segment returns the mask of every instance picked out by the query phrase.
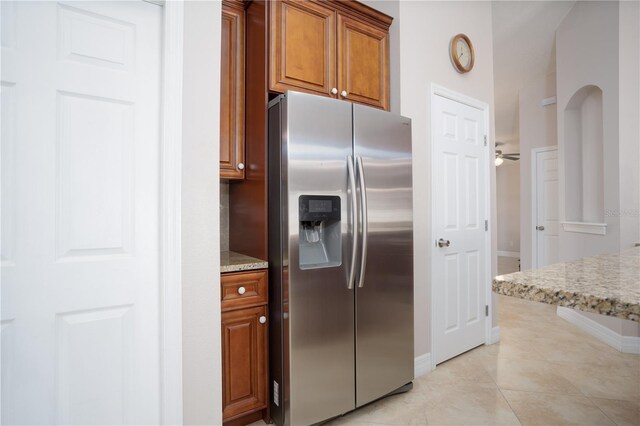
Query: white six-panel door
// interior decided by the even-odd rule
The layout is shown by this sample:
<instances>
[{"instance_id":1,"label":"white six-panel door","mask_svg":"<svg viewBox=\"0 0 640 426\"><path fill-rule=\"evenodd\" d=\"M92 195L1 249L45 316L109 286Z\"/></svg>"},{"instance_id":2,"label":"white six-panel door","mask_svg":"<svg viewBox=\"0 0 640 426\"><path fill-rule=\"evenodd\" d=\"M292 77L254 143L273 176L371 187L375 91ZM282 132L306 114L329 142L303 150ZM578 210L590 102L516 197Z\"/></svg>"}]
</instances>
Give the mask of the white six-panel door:
<instances>
[{"instance_id":1,"label":"white six-panel door","mask_svg":"<svg viewBox=\"0 0 640 426\"><path fill-rule=\"evenodd\" d=\"M540 267L554 263L558 261L558 235L559 231L558 196L558 169L557 148L534 152L535 170L535 185L534 227L534 241L536 245L535 251L536 255L534 267Z\"/></svg>"},{"instance_id":2,"label":"white six-panel door","mask_svg":"<svg viewBox=\"0 0 640 426\"><path fill-rule=\"evenodd\" d=\"M487 232L485 228L486 210L486 198L488 187L484 138L486 133L484 111L441 96L434 95L432 99L433 153L433 184L434 214L432 274L434 321L433 349L436 364L442 362L485 342L485 304L486 258L489 254L486 249ZM442 248L436 241L441 239L444 244Z\"/></svg>"},{"instance_id":3,"label":"white six-panel door","mask_svg":"<svg viewBox=\"0 0 640 426\"><path fill-rule=\"evenodd\" d=\"M160 357L159 348L159 146L162 7L146 2L2 2L2 152L2 424L157 424L159 420Z\"/></svg>"}]
</instances>

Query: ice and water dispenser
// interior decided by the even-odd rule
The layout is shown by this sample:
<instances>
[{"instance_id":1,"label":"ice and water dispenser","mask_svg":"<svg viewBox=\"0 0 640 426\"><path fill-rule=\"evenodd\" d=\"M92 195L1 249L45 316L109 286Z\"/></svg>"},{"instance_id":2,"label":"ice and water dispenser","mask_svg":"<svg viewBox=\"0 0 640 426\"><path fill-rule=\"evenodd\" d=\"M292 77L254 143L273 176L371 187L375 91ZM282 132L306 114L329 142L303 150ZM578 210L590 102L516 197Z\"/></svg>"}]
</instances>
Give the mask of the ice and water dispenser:
<instances>
[{"instance_id":1,"label":"ice and water dispenser","mask_svg":"<svg viewBox=\"0 0 640 426\"><path fill-rule=\"evenodd\" d=\"M301 269L312 269L339 266L341 262L341 208L339 196L300 195L299 200L299 261Z\"/></svg>"}]
</instances>

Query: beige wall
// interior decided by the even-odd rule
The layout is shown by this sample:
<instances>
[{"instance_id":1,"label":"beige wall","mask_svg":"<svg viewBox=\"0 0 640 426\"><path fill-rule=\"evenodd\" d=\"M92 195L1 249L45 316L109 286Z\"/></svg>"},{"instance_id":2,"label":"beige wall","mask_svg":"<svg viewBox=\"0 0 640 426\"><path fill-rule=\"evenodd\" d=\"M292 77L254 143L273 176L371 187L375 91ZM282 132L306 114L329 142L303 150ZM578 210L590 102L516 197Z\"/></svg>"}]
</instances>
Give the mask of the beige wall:
<instances>
[{"instance_id":1,"label":"beige wall","mask_svg":"<svg viewBox=\"0 0 640 426\"><path fill-rule=\"evenodd\" d=\"M639 125L640 109L640 7L637 2L578 2L557 30L558 133L560 164L560 218L564 217L563 177L572 166L571 162L563 162L564 109L574 92L586 85L596 85L603 90L604 167L604 195L605 221L607 225L607 236L560 232L560 260L568 260L600 253L616 252L631 246L640 239L640 203L637 189L640 185L640 129ZM584 316L624 336L639 336L640 325L619 319L579 312Z\"/></svg>"},{"instance_id":2,"label":"beige wall","mask_svg":"<svg viewBox=\"0 0 640 426\"><path fill-rule=\"evenodd\" d=\"M532 82L520 90L519 97L520 156L520 254L522 270L532 269L532 231L535 226L532 215L532 149L557 145L557 122L556 105L541 106L541 101L546 98L556 96L556 77L555 73Z\"/></svg>"},{"instance_id":3,"label":"beige wall","mask_svg":"<svg viewBox=\"0 0 640 426\"><path fill-rule=\"evenodd\" d=\"M221 424L221 373L219 267L219 171L218 167L220 43L220 25L221 9L219 1L186 1L184 11L184 68L182 182L182 274L183 300L183 402L184 424Z\"/></svg>"},{"instance_id":4,"label":"beige wall","mask_svg":"<svg viewBox=\"0 0 640 426\"><path fill-rule=\"evenodd\" d=\"M505 160L503 164L496 168L497 226L497 252L519 252L520 246L520 161L515 161Z\"/></svg>"},{"instance_id":5,"label":"beige wall","mask_svg":"<svg viewBox=\"0 0 640 426\"><path fill-rule=\"evenodd\" d=\"M412 119L413 146L414 214L414 232L415 356L430 353L430 290L430 259L433 236L431 232L430 162L431 157L430 116L430 84L434 83L487 103L490 107L490 119L489 140L493 154L494 126L493 53L491 2L419 2L403 1L399 3L400 29L400 80L401 84L400 113ZM464 75L459 74L453 69L449 57L449 42L454 35L461 32L467 34L475 46L476 62L473 71ZM491 166L491 198L493 202L490 221L492 232L492 275L496 274L496 252L495 171ZM494 308L494 325L496 312Z\"/></svg>"},{"instance_id":6,"label":"beige wall","mask_svg":"<svg viewBox=\"0 0 640 426\"><path fill-rule=\"evenodd\" d=\"M631 247L636 243L640 243L640 1L626 1L620 3L619 10L620 22L619 51L620 65L619 69L620 93L620 138L619 159L620 174L619 178L620 186L620 249Z\"/></svg>"},{"instance_id":7,"label":"beige wall","mask_svg":"<svg viewBox=\"0 0 640 426\"><path fill-rule=\"evenodd\" d=\"M574 94L584 86L593 85L598 86L603 92L603 125L604 207L605 211L618 211L620 206L619 143L619 7L618 2L577 2L560 25L556 33L557 97L559 176L559 215L561 221L566 220L565 209L567 197L576 192L575 188L565 188L566 176L572 175L579 164L573 157L565 153L564 139L565 123L565 109ZM620 216L613 214L604 218L607 225L605 236L570 232L564 232L561 225L559 233L559 256L561 261L570 260L602 253L618 252L620 248Z\"/></svg>"}]
</instances>

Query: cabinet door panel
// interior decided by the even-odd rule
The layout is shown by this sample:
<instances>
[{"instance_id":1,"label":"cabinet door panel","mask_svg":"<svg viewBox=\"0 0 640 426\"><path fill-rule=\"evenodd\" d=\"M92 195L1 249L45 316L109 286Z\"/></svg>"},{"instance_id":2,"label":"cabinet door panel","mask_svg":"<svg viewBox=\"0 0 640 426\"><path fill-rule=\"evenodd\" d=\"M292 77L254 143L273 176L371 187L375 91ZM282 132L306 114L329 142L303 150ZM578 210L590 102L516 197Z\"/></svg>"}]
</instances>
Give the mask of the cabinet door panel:
<instances>
[{"instance_id":1,"label":"cabinet door panel","mask_svg":"<svg viewBox=\"0 0 640 426\"><path fill-rule=\"evenodd\" d=\"M223 368L222 372L223 386L223 417L225 421L266 407L266 369L267 323L261 324L259 320L262 315L266 318L266 305L253 308L241 309L222 313L222 332L223 340L222 344Z\"/></svg>"},{"instance_id":2,"label":"cabinet door panel","mask_svg":"<svg viewBox=\"0 0 640 426\"><path fill-rule=\"evenodd\" d=\"M244 163L244 110L245 40L245 13L242 4L238 5L232 2L224 2L222 10L221 56L220 125L220 178L235 179L244 179L244 170L238 167L239 163Z\"/></svg>"},{"instance_id":3,"label":"cabinet door panel","mask_svg":"<svg viewBox=\"0 0 640 426\"><path fill-rule=\"evenodd\" d=\"M270 91L283 92L287 90L296 90L331 96L331 89L335 87L335 11L318 3L307 1L275 0L270 3L271 11L270 17L271 23L270 56Z\"/></svg>"},{"instance_id":4,"label":"cabinet door panel","mask_svg":"<svg viewBox=\"0 0 640 426\"><path fill-rule=\"evenodd\" d=\"M389 59L388 44L388 32L338 13L338 90L347 92L346 96L340 95L340 98L388 110L389 102L388 63Z\"/></svg>"}]
</instances>

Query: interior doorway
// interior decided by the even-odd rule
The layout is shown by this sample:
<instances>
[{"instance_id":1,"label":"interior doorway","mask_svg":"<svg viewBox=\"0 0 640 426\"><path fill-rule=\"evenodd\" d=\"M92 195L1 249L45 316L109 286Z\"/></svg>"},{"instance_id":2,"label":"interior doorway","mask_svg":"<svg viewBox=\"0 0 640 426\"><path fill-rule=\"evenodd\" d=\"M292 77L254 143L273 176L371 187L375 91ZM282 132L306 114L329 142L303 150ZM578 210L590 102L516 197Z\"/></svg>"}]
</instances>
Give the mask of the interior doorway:
<instances>
[{"instance_id":1,"label":"interior doorway","mask_svg":"<svg viewBox=\"0 0 640 426\"><path fill-rule=\"evenodd\" d=\"M490 290L490 236L488 224L489 214L489 167L491 162L487 140L488 126L488 106L481 102L436 86L431 95L432 151L433 248L432 265L432 356L435 365L486 342L491 322L488 316L491 301Z\"/></svg>"},{"instance_id":2,"label":"interior doorway","mask_svg":"<svg viewBox=\"0 0 640 426\"><path fill-rule=\"evenodd\" d=\"M532 150L532 211L533 225L532 230L532 267L537 268L554 263L558 261L558 242L559 224L558 201L558 163L557 146L551 146Z\"/></svg>"}]
</instances>

